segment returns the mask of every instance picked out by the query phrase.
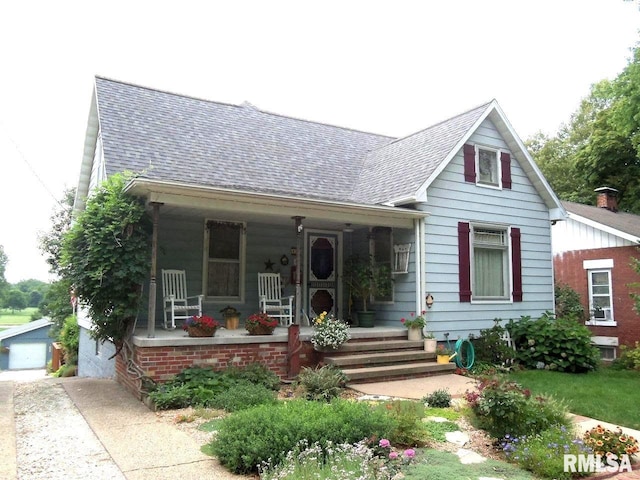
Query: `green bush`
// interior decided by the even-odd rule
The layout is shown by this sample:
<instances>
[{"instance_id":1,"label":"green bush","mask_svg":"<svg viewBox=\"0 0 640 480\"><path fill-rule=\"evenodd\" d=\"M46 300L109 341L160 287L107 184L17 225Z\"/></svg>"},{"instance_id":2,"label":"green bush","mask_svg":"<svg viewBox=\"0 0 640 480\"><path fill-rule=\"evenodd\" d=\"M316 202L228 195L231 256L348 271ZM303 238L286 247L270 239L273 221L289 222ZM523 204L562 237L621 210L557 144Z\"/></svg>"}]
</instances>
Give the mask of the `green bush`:
<instances>
[{"instance_id":1,"label":"green bush","mask_svg":"<svg viewBox=\"0 0 640 480\"><path fill-rule=\"evenodd\" d=\"M562 425L569 426L571 423L567 415L566 406L551 397L541 396L532 397L530 391L523 388L518 383L499 378L484 378L478 386L478 391L465 392L465 397L474 414L477 426L485 430L494 437L501 439L508 435L512 436L527 435L538 433L554 425Z\"/></svg>"},{"instance_id":2,"label":"green bush","mask_svg":"<svg viewBox=\"0 0 640 480\"><path fill-rule=\"evenodd\" d=\"M72 315L65 319L61 330L59 334L59 340L62 345L64 352L65 364L70 365L77 365L79 344L79 328L76 316Z\"/></svg>"},{"instance_id":3,"label":"green bush","mask_svg":"<svg viewBox=\"0 0 640 480\"><path fill-rule=\"evenodd\" d=\"M212 407L225 410L229 412L233 412L246 409L257 405L266 404L272 404L276 402L275 393L261 384L248 383L245 379L243 381L216 395L210 403Z\"/></svg>"},{"instance_id":4,"label":"green bush","mask_svg":"<svg viewBox=\"0 0 640 480\"><path fill-rule=\"evenodd\" d=\"M262 385L268 389L276 391L280 389L280 380L278 376L266 366L260 363L254 362L242 368L233 366L226 369L225 373L231 378L239 380L245 380L250 383Z\"/></svg>"},{"instance_id":5,"label":"green bush","mask_svg":"<svg viewBox=\"0 0 640 480\"><path fill-rule=\"evenodd\" d=\"M591 344L591 330L571 319L563 318L553 319L553 315L548 312L538 319L533 321L530 317L524 317L518 322L509 321L508 329L516 345L518 362L528 369L543 368L556 371L577 373L590 371L595 369L599 362L599 350Z\"/></svg>"},{"instance_id":6,"label":"green bush","mask_svg":"<svg viewBox=\"0 0 640 480\"><path fill-rule=\"evenodd\" d=\"M403 447L424 446L428 436L422 421L424 414L424 405L420 402L404 400L393 400L395 401L385 402L380 404L376 407L378 411L388 416L393 420L395 427L389 434L387 438L392 444Z\"/></svg>"},{"instance_id":7,"label":"green bush","mask_svg":"<svg viewBox=\"0 0 640 480\"><path fill-rule=\"evenodd\" d=\"M370 408L369 404L345 401L337 399L331 403L313 402L299 399L274 405L262 405L235 413L222 421L216 436L209 445L212 452L224 466L236 473L246 473L255 472L258 465L271 459L271 465L278 465L285 457L287 452L294 449L299 439L306 439L311 444L317 442L322 445L329 441L336 443L354 443L370 437L387 438L394 427L393 421L384 411Z\"/></svg>"},{"instance_id":8,"label":"green bush","mask_svg":"<svg viewBox=\"0 0 640 480\"><path fill-rule=\"evenodd\" d=\"M640 370L640 342L635 342L635 348L631 348L626 345L622 345L619 347L621 352L620 357L614 360L612 364L612 367L619 370Z\"/></svg>"},{"instance_id":9,"label":"green bush","mask_svg":"<svg viewBox=\"0 0 640 480\"><path fill-rule=\"evenodd\" d=\"M555 308L556 316L562 318L569 318L579 322L585 320L585 312L582 304L580 295L567 284L561 284L557 283L554 288L555 302Z\"/></svg>"},{"instance_id":10,"label":"green bush","mask_svg":"<svg viewBox=\"0 0 640 480\"><path fill-rule=\"evenodd\" d=\"M304 392L304 399L316 401L330 401L334 398L339 396L347 381L346 375L338 368L332 365L325 365L321 367L311 368L303 368L298 376L297 385L301 387Z\"/></svg>"},{"instance_id":11,"label":"green bush","mask_svg":"<svg viewBox=\"0 0 640 480\"><path fill-rule=\"evenodd\" d=\"M452 398L447 389L439 389L424 397L423 396L422 402L426 403L430 407L442 408L446 408L450 407L451 402L451 398Z\"/></svg>"},{"instance_id":12,"label":"green bush","mask_svg":"<svg viewBox=\"0 0 640 480\"><path fill-rule=\"evenodd\" d=\"M471 338L474 349L475 357L475 362L486 363L492 365L498 365L505 366L511 364L515 356L515 352L503 339L506 329L500 325L500 319L494 319L495 325L488 329L484 329L480 331L480 336Z\"/></svg>"}]
</instances>

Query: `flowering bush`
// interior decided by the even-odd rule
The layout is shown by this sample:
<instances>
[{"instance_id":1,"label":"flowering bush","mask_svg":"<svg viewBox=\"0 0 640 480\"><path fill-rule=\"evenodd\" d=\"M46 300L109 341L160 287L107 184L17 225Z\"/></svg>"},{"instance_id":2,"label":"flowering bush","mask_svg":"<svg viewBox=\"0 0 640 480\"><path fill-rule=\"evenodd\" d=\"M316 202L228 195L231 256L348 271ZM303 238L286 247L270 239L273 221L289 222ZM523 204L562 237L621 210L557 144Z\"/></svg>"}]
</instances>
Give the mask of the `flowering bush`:
<instances>
[{"instance_id":1,"label":"flowering bush","mask_svg":"<svg viewBox=\"0 0 640 480\"><path fill-rule=\"evenodd\" d=\"M202 316L194 316L186 319L183 324L182 328L187 331L189 327L199 327L209 329L217 329L221 324L211 317L204 315Z\"/></svg>"},{"instance_id":2,"label":"flowering bush","mask_svg":"<svg viewBox=\"0 0 640 480\"><path fill-rule=\"evenodd\" d=\"M443 345L438 345L436 350L436 354L439 355L445 355L449 356L453 355L454 351L447 347L446 347Z\"/></svg>"},{"instance_id":3,"label":"flowering bush","mask_svg":"<svg viewBox=\"0 0 640 480\"><path fill-rule=\"evenodd\" d=\"M311 342L315 347L336 349L351 338L350 328L345 322L337 318L333 315L328 315L327 312L323 312L313 320L313 333L311 338Z\"/></svg>"},{"instance_id":4,"label":"flowering bush","mask_svg":"<svg viewBox=\"0 0 640 480\"><path fill-rule=\"evenodd\" d=\"M248 317L245 323L245 327L250 333L257 328L266 328L272 331L278 324L277 319L270 317L265 313L255 313Z\"/></svg>"},{"instance_id":5,"label":"flowering bush","mask_svg":"<svg viewBox=\"0 0 640 480\"><path fill-rule=\"evenodd\" d=\"M400 322L404 324L405 327L409 328L413 328L415 327L420 328L424 328L427 324L425 316L426 312L424 309L419 316L416 316L415 312L410 312L410 318L406 319L407 318L401 318Z\"/></svg>"},{"instance_id":6,"label":"flowering bush","mask_svg":"<svg viewBox=\"0 0 640 480\"><path fill-rule=\"evenodd\" d=\"M600 424L596 426L584 434L584 441L587 446L592 448L595 454L607 458L614 454L617 458L616 462L620 463L623 454L632 455L639 451L637 440L632 436L626 435L619 427L615 432L602 427Z\"/></svg>"}]
</instances>

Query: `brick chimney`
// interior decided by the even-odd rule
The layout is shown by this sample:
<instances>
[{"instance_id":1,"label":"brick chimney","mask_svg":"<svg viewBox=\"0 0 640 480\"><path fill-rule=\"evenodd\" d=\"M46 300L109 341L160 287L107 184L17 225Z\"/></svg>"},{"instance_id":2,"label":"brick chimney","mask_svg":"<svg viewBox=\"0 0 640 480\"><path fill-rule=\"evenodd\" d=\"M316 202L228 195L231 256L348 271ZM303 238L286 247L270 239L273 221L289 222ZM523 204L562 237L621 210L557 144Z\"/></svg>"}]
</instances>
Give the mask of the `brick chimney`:
<instances>
[{"instance_id":1,"label":"brick chimney","mask_svg":"<svg viewBox=\"0 0 640 480\"><path fill-rule=\"evenodd\" d=\"M618 190L608 187L595 188L595 192L597 192L597 207L604 208L613 212L618 212L617 200L617 196Z\"/></svg>"}]
</instances>

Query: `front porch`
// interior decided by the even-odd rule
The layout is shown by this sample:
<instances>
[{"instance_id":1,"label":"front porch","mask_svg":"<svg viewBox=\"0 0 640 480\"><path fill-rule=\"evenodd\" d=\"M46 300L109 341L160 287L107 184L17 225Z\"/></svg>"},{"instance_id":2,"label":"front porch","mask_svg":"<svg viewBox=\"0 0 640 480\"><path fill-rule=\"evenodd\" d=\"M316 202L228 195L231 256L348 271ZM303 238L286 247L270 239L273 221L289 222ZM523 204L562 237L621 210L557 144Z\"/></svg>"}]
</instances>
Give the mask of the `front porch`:
<instances>
[{"instance_id":1,"label":"front porch","mask_svg":"<svg viewBox=\"0 0 640 480\"><path fill-rule=\"evenodd\" d=\"M214 337L189 337L185 331L179 328L174 330L157 330L153 339L147 336L146 329L140 328L136 330L132 340L134 361L148 377L157 382L164 382L184 369L195 365L221 370L229 366L241 367L257 362L266 365L284 381L292 380L295 374L290 370L302 367L313 367L323 362L325 354L315 351L310 341L313 327L300 326L298 338L290 338L289 327L277 327L272 335L251 335L243 328L232 330L221 328L217 330ZM352 327L349 344L375 342L384 343L397 342L401 344L416 343L407 341L408 331L403 327L376 326L372 328ZM138 379L127 369L119 354L116 358L116 371L118 380L136 395L140 396ZM420 344L410 345L417 350L423 349ZM292 362L294 355L297 359Z\"/></svg>"}]
</instances>

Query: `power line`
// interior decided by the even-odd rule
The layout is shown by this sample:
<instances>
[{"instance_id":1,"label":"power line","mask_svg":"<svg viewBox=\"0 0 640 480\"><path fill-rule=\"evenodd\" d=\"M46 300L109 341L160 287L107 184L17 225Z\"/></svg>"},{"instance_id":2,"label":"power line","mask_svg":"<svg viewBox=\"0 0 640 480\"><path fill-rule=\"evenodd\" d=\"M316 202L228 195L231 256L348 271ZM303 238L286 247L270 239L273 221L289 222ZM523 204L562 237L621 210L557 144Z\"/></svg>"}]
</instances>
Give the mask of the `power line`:
<instances>
[{"instance_id":1,"label":"power line","mask_svg":"<svg viewBox=\"0 0 640 480\"><path fill-rule=\"evenodd\" d=\"M59 206L63 206L60 202L56 197L50 190L38 174L35 169L27 159L21 150L17 142L13 138L5 127L2 121L0 121L0 127L2 127L4 131L6 136L10 141L13 145L15 149L18 153L20 157L27 166L31 172L44 189L53 199Z\"/></svg>"}]
</instances>

